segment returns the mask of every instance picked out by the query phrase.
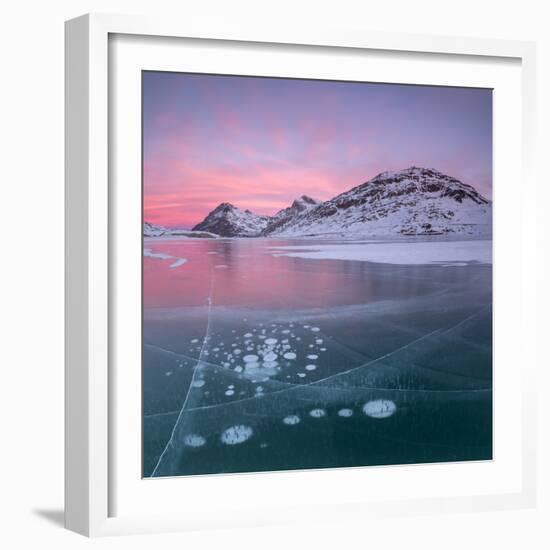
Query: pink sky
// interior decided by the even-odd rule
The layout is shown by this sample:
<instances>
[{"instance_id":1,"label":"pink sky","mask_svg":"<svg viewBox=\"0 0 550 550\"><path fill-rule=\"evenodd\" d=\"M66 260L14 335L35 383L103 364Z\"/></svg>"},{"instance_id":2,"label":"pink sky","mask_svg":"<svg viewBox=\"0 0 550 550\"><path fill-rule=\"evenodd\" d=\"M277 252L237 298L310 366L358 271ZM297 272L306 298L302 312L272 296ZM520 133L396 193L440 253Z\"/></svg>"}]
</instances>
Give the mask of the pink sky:
<instances>
[{"instance_id":1,"label":"pink sky","mask_svg":"<svg viewBox=\"0 0 550 550\"><path fill-rule=\"evenodd\" d=\"M433 167L474 186L486 196L491 197L492 163L492 107L490 90L237 77L145 72L144 80L144 220L162 225L191 228L223 201L262 214L273 214L303 194L325 200L364 182L382 171L403 169L411 165Z\"/></svg>"}]
</instances>

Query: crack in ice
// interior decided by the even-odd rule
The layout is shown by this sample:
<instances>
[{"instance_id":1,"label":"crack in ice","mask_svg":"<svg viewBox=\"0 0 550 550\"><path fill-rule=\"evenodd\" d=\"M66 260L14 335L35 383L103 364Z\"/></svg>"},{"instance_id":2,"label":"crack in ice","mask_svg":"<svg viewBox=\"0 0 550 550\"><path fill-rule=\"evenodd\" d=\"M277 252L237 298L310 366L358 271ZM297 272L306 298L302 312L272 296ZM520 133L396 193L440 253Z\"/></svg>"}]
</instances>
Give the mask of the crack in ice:
<instances>
[{"instance_id":1,"label":"crack in ice","mask_svg":"<svg viewBox=\"0 0 550 550\"><path fill-rule=\"evenodd\" d=\"M165 454L172 443L176 430L187 404L192 390L193 384L196 380L197 374L201 368L202 357L208 342L210 335L211 317L212 299L214 284L214 276L212 271L211 274L211 279L210 292L207 300L208 304L207 315L207 324L205 333L197 362L196 368L194 370L184 401L174 425L169 439L157 462L157 463L150 476L154 477Z\"/></svg>"}]
</instances>

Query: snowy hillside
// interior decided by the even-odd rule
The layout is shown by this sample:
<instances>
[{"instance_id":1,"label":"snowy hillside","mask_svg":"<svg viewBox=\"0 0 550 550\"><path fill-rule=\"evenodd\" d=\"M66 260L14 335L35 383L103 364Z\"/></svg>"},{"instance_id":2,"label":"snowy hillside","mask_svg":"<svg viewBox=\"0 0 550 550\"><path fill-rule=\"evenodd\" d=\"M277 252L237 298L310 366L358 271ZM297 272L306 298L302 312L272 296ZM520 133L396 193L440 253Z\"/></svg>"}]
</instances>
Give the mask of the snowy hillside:
<instances>
[{"instance_id":1,"label":"snowy hillside","mask_svg":"<svg viewBox=\"0 0 550 550\"><path fill-rule=\"evenodd\" d=\"M270 218L266 216L257 215L248 210L242 210L229 203L222 203L218 207L208 214L206 218L200 223L193 227L193 231L207 231L223 237L245 237L258 236L266 227Z\"/></svg>"},{"instance_id":2,"label":"snowy hillside","mask_svg":"<svg viewBox=\"0 0 550 550\"><path fill-rule=\"evenodd\" d=\"M143 235L146 237L174 237L178 236L182 237L199 238L217 238L218 235L208 232L193 231L181 229L168 228L148 222L144 222L143 231Z\"/></svg>"},{"instance_id":3,"label":"snowy hillside","mask_svg":"<svg viewBox=\"0 0 550 550\"><path fill-rule=\"evenodd\" d=\"M269 235L273 233L280 232L285 228L295 224L309 211L313 208L321 204L321 202L305 195L303 195L295 200L290 207L285 208L270 218L266 227L261 234L263 236Z\"/></svg>"},{"instance_id":4,"label":"snowy hillside","mask_svg":"<svg viewBox=\"0 0 550 550\"><path fill-rule=\"evenodd\" d=\"M155 237L165 235L168 231L168 229L159 225L153 224L149 222L144 222L143 227L143 235L146 237Z\"/></svg>"},{"instance_id":5,"label":"snowy hillside","mask_svg":"<svg viewBox=\"0 0 550 550\"><path fill-rule=\"evenodd\" d=\"M454 234L482 236L491 234L492 204L472 187L433 169L413 167L401 171L381 173L373 179L313 208L292 222L274 230L271 234L279 236L356 236L361 237L391 235L423 235Z\"/></svg>"}]
</instances>

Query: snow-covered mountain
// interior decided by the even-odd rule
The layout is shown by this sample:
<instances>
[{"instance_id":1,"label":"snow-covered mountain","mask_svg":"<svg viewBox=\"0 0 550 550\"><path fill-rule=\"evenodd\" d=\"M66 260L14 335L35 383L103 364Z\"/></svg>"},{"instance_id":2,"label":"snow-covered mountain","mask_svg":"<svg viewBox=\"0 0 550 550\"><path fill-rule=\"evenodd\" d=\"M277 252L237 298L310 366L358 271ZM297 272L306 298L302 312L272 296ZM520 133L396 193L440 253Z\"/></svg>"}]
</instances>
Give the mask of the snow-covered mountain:
<instances>
[{"instance_id":1,"label":"snow-covered mountain","mask_svg":"<svg viewBox=\"0 0 550 550\"><path fill-rule=\"evenodd\" d=\"M143 227L143 233L144 237L167 237L180 236L196 238L217 238L218 235L208 232L195 231L169 228L148 222L144 222Z\"/></svg>"},{"instance_id":2,"label":"snow-covered mountain","mask_svg":"<svg viewBox=\"0 0 550 550\"><path fill-rule=\"evenodd\" d=\"M257 215L248 210L242 210L229 203L222 203L208 214L202 222L193 227L193 231L206 231L214 233L222 237L247 237L258 236L266 227L270 219L268 216Z\"/></svg>"},{"instance_id":3,"label":"snow-covered mountain","mask_svg":"<svg viewBox=\"0 0 550 550\"><path fill-rule=\"evenodd\" d=\"M401 171L381 173L369 181L312 208L294 220L272 231L271 235L290 237L295 236L330 236L363 237L401 234L406 235L460 234L469 235L491 235L492 203L476 191L473 187L433 169L412 167Z\"/></svg>"},{"instance_id":4,"label":"snow-covered mountain","mask_svg":"<svg viewBox=\"0 0 550 550\"><path fill-rule=\"evenodd\" d=\"M306 195L303 195L292 202L291 206L281 210L276 214L270 218L266 227L261 233L261 236L266 236L274 233L283 231L285 228L293 225L309 211L313 208L321 204L321 202Z\"/></svg>"},{"instance_id":5,"label":"snow-covered mountain","mask_svg":"<svg viewBox=\"0 0 550 550\"><path fill-rule=\"evenodd\" d=\"M143 235L146 237L155 237L164 235L168 233L168 229L162 226L145 221L143 225Z\"/></svg>"},{"instance_id":6,"label":"snow-covered mountain","mask_svg":"<svg viewBox=\"0 0 550 550\"><path fill-rule=\"evenodd\" d=\"M258 215L248 210L242 210L229 203L223 202L190 231L170 229L144 222L144 236L239 237L292 237L319 236L353 238L400 235L431 235L454 234L477 236L489 236L492 231L492 203L471 186L433 169L412 167L399 171L383 172L372 179L322 203L303 194L290 205L273 216Z\"/></svg>"}]
</instances>

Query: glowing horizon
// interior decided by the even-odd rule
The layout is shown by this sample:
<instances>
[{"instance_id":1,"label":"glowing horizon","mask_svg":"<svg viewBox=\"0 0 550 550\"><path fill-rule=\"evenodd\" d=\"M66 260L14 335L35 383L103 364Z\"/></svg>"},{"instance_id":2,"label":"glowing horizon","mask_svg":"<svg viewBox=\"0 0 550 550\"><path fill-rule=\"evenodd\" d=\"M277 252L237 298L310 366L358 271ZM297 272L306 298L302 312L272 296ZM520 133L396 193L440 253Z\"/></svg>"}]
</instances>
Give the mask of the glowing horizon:
<instances>
[{"instance_id":1,"label":"glowing horizon","mask_svg":"<svg viewBox=\"0 0 550 550\"><path fill-rule=\"evenodd\" d=\"M364 182L381 172L419 166L436 169L471 185L489 199L492 195L492 91L487 89L456 88L189 74L183 73L145 72L143 76L144 220L169 227L191 228L223 201L260 214L272 215L303 194L325 201Z\"/></svg>"}]
</instances>

